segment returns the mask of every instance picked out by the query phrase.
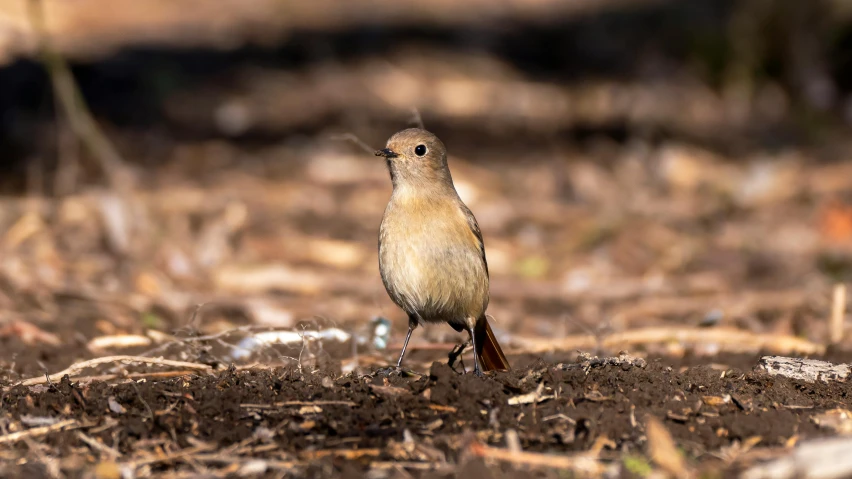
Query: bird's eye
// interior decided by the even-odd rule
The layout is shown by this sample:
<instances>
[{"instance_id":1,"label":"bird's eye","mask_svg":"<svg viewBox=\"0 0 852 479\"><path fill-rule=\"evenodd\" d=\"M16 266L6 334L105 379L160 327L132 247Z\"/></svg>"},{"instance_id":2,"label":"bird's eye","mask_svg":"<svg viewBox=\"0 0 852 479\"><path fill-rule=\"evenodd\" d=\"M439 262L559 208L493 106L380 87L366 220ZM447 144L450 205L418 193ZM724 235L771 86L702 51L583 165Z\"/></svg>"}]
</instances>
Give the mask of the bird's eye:
<instances>
[{"instance_id":1,"label":"bird's eye","mask_svg":"<svg viewBox=\"0 0 852 479\"><path fill-rule=\"evenodd\" d=\"M421 157L425 155L427 151L427 147L425 145L421 144L415 147L414 151L417 156Z\"/></svg>"}]
</instances>

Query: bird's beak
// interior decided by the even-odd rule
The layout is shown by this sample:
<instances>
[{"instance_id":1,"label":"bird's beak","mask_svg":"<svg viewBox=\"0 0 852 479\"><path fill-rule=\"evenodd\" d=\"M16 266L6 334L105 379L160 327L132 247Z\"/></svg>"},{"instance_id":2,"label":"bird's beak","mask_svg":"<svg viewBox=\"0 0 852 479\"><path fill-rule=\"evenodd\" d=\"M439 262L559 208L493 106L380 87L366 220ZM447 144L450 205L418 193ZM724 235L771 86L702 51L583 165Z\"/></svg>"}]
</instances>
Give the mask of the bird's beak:
<instances>
[{"instance_id":1,"label":"bird's beak","mask_svg":"<svg viewBox=\"0 0 852 479\"><path fill-rule=\"evenodd\" d=\"M398 157L398 154L392 150L388 148L384 148L386 149L377 150L375 153L376 156L381 156L389 159Z\"/></svg>"}]
</instances>

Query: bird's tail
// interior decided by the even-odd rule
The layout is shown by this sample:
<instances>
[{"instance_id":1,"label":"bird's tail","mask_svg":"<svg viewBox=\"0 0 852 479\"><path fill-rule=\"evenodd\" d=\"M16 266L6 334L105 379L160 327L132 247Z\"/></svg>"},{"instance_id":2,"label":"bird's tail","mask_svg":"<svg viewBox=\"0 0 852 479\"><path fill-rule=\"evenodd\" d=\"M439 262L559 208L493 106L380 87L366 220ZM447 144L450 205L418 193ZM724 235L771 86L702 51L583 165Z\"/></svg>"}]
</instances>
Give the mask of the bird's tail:
<instances>
[{"instance_id":1,"label":"bird's tail","mask_svg":"<svg viewBox=\"0 0 852 479\"><path fill-rule=\"evenodd\" d=\"M510 366L486 318L482 317L477 323L475 327L475 340L478 351L475 352L479 356L481 366L483 371L502 370L509 370Z\"/></svg>"}]
</instances>

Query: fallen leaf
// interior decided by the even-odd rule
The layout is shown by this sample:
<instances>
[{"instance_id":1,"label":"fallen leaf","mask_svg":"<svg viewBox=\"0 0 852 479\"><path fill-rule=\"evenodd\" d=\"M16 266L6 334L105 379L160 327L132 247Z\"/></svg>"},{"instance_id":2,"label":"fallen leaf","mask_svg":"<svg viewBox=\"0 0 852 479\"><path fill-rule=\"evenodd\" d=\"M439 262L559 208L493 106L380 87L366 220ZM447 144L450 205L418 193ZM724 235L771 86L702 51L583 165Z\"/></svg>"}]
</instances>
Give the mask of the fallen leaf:
<instances>
[{"instance_id":1,"label":"fallen leaf","mask_svg":"<svg viewBox=\"0 0 852 479\"><path fill-rule=\"evenodd\" d=\"M671 435L661 421L651 415L646 418L646 433L648 441L648 453L653 462L670 474L677 478L687 477L688 471L684 460Z\"/></svg>"},{"instance_id":2,"label":"fallen leaf","mask_svg":"<svg viewBox=\"0 0 852 479\"><path fill-rule=\"evenodd\" d=\"M386 386L370 385L371 390L376 394L388 397L399 397L399 396L411 394L410 390L403 388L392 386Z\"/></svg>"},{"instance_id":3,"label":"fallen leaf","mask_svg":"<svg viewBox=\"0 0 852 479\"><path fill-rule=\"evenodd\" d=\"M731 396L727 394L723 396L703 396L702 399L703 403L709 406L719 406L731 403Z\"/></svg>"},{"instance_id":4,"label":"fallen leaf","mask_svg":"<svg viewBox=\"0 0 852 479\"><path fill-rule=\"evenodd\" d=\"M298 412L300 415L317 414L322 412L323 410L319 406L313 405L307 405L302 407L301 407Z\"/></svg>"},{"instance_id":5,"label":"fallen leaf","mask_svg":"<svg viewBox=\"0 0 852 479\"><path fill-rule=\"evenodd\" d=\"M509 398L507 401L509 405L519 405L536 403L540 403L555 397L554 395L537 395L536 392L532 392L520 395Z\"/></svg>"},{"instance_id":6,"label":"fallen leaf","mask_svg":"<svg viewBox=\"0 0 852 479\"><path fill-rule=\"evenodd\" d=\"M45 331L31 323L21 320L15 320L0 327L0 337L17 337L24 343L28 345L40 344L45 344L53 346L57 346L61 344L59 337L51 333Z\"/></svg>"},{"instance_id":7,"label":"fallen leaf","mask_svg":"<svg viewBox=\"0 0 852 479\"><path fill-rule=\"evenodd\" d=\"M819 227L821 235L829 242L843 243L852 240L852 205L847 205L837 200L834 200L829 202L821 208L819 219Z\"/></svg>"}]
</instances>

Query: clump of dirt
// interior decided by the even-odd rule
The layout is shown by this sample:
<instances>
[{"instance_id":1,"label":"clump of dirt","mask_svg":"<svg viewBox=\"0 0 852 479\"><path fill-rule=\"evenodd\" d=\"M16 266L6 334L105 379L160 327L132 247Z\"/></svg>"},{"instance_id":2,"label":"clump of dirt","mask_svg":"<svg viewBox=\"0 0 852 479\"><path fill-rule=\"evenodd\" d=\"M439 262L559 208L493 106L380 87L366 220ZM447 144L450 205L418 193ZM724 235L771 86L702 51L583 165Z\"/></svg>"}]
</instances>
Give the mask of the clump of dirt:
<instances>
[{"instance_id":1,"label":"clump of dirt","mask_svg":"<svg viewBox=\"0 0 852 479\"><path fill-rule=\"evenodd\" d=\"M427 373L379 370L365 376L354 373L339 376L327 371L301 372L297 369L230 369L219 373L162 380L79 383L67 378L45 385L7 387L0 397L4 434L13 434L38 424L50 426L65 421L65 427L45 431L36 445L25 438L6 442L4 456L28 467L11 468L9 459L0 475L49 476L51 466L75 478L99 464L112 464L141 476L163 471L267 472L281 478L308 474L313 477L388 476L395 467L418 477L442 477L471 469L509 470L513 466L479 460L474 443L503 448L516 437L522 450L561 455L598 448L601 462L617 464L625 454L644 455L646 439L644 425L648 415L659 418L695 466L718 471L735 466L737 457L730 454L731 447L747 442L765 447L784 447L795 437L805 439L829 434L812 423L811 416L847 403L851 387L844 383L804 383L755 371L706 366L675 368L667 360L629 361L554 363L539 362L507 372L490 373L484 378L456 372L444 362L435 362ZM62 458L58 466L52 466L46 458Z\"/></svg>"}]
</instances>

